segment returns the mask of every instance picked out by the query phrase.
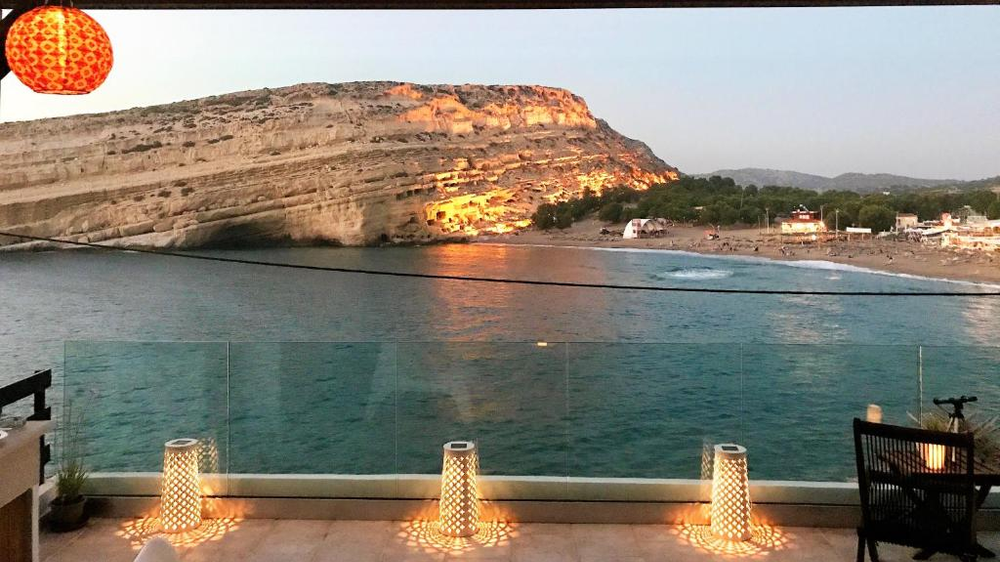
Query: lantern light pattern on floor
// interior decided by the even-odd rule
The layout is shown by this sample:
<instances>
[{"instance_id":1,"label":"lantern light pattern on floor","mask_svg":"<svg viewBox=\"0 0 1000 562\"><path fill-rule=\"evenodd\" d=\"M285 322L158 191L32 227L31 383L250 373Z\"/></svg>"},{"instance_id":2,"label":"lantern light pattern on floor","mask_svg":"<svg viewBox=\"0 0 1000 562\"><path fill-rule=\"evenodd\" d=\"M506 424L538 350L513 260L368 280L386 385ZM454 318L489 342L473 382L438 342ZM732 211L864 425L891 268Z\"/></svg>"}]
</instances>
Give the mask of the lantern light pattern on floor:
<instances>
[{"instance_id":1,"label":"lantern light pattern on floor","mask_svg":"<svg viewBox=\"0 0 1000 562\"><path fill-rule=\"evenodd\" d=\"M718 538L731 541L744 541L751 538L751 507L747 467L747 452L745 448L734 444L715 445L715 455L713 475L711 514L711 533Z\"/></svg>"},{"instance_id":2,"label":"lantern light pattern on floor","mask_svg":"<svg viewBox=\"0 0 1000 562\"><path fill-rule=\"evenodd\" d=\"M475 443L467 441L454 441L444 444L444 452L439 510L439 530L443 535L451 537L469 537L477 534L479 523L479 504L477 482L478 468L478 456Z\"/></svg>"},{"instance_id":3,"label":"lantern light pattern on floor","mask_svg":"<svg viewBox=\"0 0 1000 562\"><path fill-rule=\"evenodd\" d=\"M165 448L161 500L160 521L164 531L171 533L189 531L198 528L201 523L202 502L198 467L201 448L198 440L185 438L170 441L165 444Z\"/></svg>"},{"instance_id":4,"label":"lantern light pattern on floor","mask_svg":"<svg viewBox=\"0 0 1000 562\"><path fill-rule=\"evenodd\" d=\"M92 92L105 81L113 65L113 54L110 41L104 29L91 17L79 9L67 6L45 5L34 8L18 17L11 26L6 39L5 54L9 67L19 80L35 92L53 94L84 94Z\"/></svg>"}]
</instances>

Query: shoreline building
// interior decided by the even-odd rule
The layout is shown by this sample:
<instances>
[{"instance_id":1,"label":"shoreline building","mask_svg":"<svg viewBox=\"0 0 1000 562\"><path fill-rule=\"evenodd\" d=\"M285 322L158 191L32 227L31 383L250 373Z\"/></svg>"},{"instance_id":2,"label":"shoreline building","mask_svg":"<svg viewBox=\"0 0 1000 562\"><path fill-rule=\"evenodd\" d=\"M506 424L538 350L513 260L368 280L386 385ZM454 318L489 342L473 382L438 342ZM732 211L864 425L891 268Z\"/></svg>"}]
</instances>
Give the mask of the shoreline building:
<instances>
[{"instance_id":1,"label":"shoreline building","mask_svg":"<svg viewBox=\"0 0 1000 562\"><path fill-rule=\"evenodd\" d=\"M662 218L647 218L643 219L637 218L629 221L623 232L622 239L633 239L662 237L666 232L668 221Z\"/></svg>"},{"instance_id":2,"label":"shoreline building","mask_svg":"<svg viewBox=\"0 0 1000 562\"><path fill-rule=\"evenodd\" d=\"M946 247L955 247L961 249L993 251L1000 250L1000 220L988 220L985 216L975 215L968 215L962 225L953 227L941 235L941 246ZM946 215L942 215L943 223Z\"/></svg>"},{"instance_id":3,"label":"shoreline building","mask_svg":"<svg viewBox=\"0 0 1000 562\"><path fill-rule=\"evenodd\" d=\"M916 214L904 213L896 213L895 230L898 232L906 231L908 229L917 227L919 224L919 219Z\"/></svg>"},{"instance_id":4,"label":"shoreline building","mask_svg":"<svg viewBox=\"0 0 1000 562\"><path fill-rule=\"evenodd\" d=\"M988 220L985 216L977 215L967 215L964 219L953 217L951 213L944 212L938 221L926 221L907 228L903 231L927 244L931 244L961 249L995 251L1000 250L1000 220Z\"/></svg>"},{"instance_id":5,"label":"shoreline building","mask_svg":"<svg viewBox=\"0 0 1000 562\"><path fill-rule=\"evenodd\" d=\"M799 209L792 211L790 218L781 222L781 235L810 236L816 238L818 234L827 232L826 224L819 218L819 213L815 211L810 211L805 207L800 205Z\"/></svg>"}]
</instances>

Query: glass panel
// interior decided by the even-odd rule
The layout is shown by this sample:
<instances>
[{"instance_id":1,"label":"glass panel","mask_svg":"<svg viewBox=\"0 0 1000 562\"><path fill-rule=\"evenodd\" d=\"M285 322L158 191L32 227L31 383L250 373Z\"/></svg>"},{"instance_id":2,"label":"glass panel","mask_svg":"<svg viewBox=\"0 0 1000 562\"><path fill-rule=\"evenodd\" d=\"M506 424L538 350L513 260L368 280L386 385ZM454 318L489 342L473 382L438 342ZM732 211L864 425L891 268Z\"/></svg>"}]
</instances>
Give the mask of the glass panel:
<instances>
[{"instance_id":1,"label":"glass panel","mask_svg":"<svg viewBox=\"0 0 1000 562\"><path fill-rule=\"evenodd\" d=\"M975 394L979 400L965 411L972 422L1000 415L1000 385L995 384L1000 355L998 347L922 347L913 346L565 343L233 343L66 342L63 399L83 421L81 427L87 463L94 472L160 472L166 440L194 436L209 444L203 459L204 472L259 474L438 474L443 443L453 440L477 441L483 474L639 478L695 478L706 473L704 446L733 441L749 448L751 478L762 480L848 481L856 477L850 419L864 416L868 404L880 405L885 423L911 425L921 410L920 375L923 371L922 412L939 412L931 398ZM57 455L65 435L61 430L56 439Z\"/></svg>"},{"instance_id":2,"label":"glass panel","mask_svg":"<svg viewBox=\"0 0 1000 562\"><path fill-rule=\"evenodd\" d=\"M570 346L569 379L570 476L676 478L699 478L707 469L703 453L706 446L714 443L741 442L740 345L574 343Z\"/></svg>"},{"instance_id":3,"label":"glass panel","mask_svg":"<svg viewBox=\"0 0 1000 562\"><path fill-rule=\"evenodd\" d=\"M964 414L968 422L973 425L984 422L1000 414L1000 348L994 347L951 346L941 347L926 346L922 348L923 376L922 412L926 415L931 414L946 423L948 413L953 411L953 407L946 405L939 407L933 404L933 399L959 397L963 395L976 397L977 401L964 406ZM980 448L985 444L979 442Z\"/></svg>"},{"instance_id":4,"label":"glass panel","mask_svg":"<svg viewBox=\"0 0 1000 562\"><path fill-rule=\"evenodd\" d=\"M231 343L231 421L232 473L285 474L392 474L394 468L395 344L361 343Z\"/></svg>"},{"instance_id":5,"label":"glass panel","mask_svg":"<svg viewBox=\"0 0 1000 562\"><path fill-rule=\"evenodd\" d=\"M751 478L770 480L845 481L856 477L852 422L855 417L865 418L867 405L873 403L882 406L884 423L908 425L907 414L916 407L918 362L916 346L806 345L745 345L744 361L748 456Z\"/></svg>"},{"instance_id":6,"label":"glass panel","mask_svg":"<svg viewBox=\"0 0 1000 562\"><path fill-rule=\"evenodd\" d=\"M566 344L508 343L399 343L398 473L440 474L443 443L455 440L474 440L479 448L481 472L485 474L562 476L566 471Z\"/></svg>"},{"instance_id":7,"label":"glass panel","mask_svg":"<svg viewBox=\"0 0 1000 562\"><path fill-rule=\"evenodd\" d=\"M223 473L227 472L228 450L226 345L222 343L181 343L97 342L74 341L65 343L64 412L80 424L88 468L95 472L158 472L162 470L165 442L178 438L197 438L206 445L202 457L202 471L206 473ZM63 427L57 436L57 449L66 432Z\"/></svg>"}]
</instances>

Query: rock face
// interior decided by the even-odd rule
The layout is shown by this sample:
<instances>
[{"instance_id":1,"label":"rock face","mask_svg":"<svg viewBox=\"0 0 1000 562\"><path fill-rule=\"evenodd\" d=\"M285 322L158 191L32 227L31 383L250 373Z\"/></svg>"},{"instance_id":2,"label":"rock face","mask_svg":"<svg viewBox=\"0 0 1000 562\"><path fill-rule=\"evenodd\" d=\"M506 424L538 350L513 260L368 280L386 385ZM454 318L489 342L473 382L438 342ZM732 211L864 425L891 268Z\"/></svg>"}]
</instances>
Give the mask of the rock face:
<instances>
[{"instance_id":1,"label":"rock face","mask_svg":"<svg viewBox=\"0 0 1000 562\"><path fill-rule=\"evenodd\" d=\"M405 83L371 82L340 84L306 84L280 89L252 91L125 111L0 125L0 231L132 246L187 248L236 245L329 243L349 245L419 242L510 231L530 225L530 215L539 204L620 185L643 187L677 179L677 170L657 158L644 144L625 138L592 116L584 101L566 90L535 86L425 86ZM7 237L0 244L19 242Z\"/></svg>"}]
</instances>

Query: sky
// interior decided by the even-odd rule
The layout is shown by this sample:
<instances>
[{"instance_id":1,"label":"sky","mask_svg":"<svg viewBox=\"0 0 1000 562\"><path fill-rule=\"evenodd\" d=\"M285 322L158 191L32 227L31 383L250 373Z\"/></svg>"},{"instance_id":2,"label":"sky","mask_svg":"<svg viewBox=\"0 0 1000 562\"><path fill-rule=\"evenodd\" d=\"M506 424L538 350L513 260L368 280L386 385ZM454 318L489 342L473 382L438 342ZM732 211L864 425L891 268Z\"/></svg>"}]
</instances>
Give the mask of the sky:
<instances>
[{"instance_id":1,"label":"sky","mask_svg":"<svg viewBox=\"0 0 1000 562\"><path fill-rule=\"evenodd\" d=\"M434 83L537 84L564 87L585 98L593 113L623 134L646 142L659 157L689 174L744 167L788 169L830 176L845 172L890 173L929 178L979 179L1000 173L1000 6L939 7L704 9L540 11L310 11L92 11L106 29L115 48L115 66L105 85L91 95L71 97L34 95L10 74L0 83L0 122L130 108L243 90L315 82L386 80Z\"/></svg>"}]
</instances>

